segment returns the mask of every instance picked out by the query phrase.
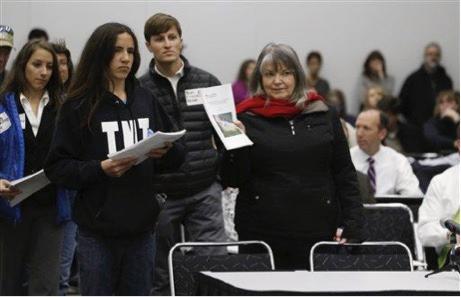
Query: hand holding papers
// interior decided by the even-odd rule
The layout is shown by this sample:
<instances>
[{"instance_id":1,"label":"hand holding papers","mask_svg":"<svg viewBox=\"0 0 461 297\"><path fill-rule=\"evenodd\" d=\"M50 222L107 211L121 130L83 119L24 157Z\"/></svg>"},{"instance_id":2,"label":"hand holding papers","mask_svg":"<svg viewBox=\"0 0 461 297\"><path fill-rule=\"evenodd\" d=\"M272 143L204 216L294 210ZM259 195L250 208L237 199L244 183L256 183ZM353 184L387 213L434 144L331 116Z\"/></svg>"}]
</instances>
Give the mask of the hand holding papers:
<instances>
[{"instance_id":1,"label":"hand holding papers","mask_svg":"<svg viewBox=\"0 0 461 297\"><path fill-rule=\"evenodd\" d=\"M40 171L36 173L22 178L14 181L10 182L10 184L21 192L20 194L16 195L13 199L8 202L12 208L21 202L50 183L44 172L44 170L40 170Z\"/></svg>"},{"instance_id":2,"label":"hand holding papers","mask_svg":"<svg viewBox=\"0 0 461 297\"><path fill-rule=\"evenodd\" d=\"M224 145L227 150L230 150L246 146L252 145L252 142L246 135L234 122L237 121L236 113L231 86L230 84L226 84L226 85L188 90L186 90L189 97L194 99L194 101L202 101L209 119Z\"/></svg>"},{"instance_id":3,"label":"hand holding papers","mask_svg":"<svg viewBox=\"0 0 461 297\"><path fill-rule=\"evenodd\" d=\"M151 136L144 139L124 149L114 153L108 155L109 158L113 160L118 160L130 157L137 158L136 165L148 158L147 154L153 149L160 148L164 146L166 142L172 143L180 138L184 135L186 131L182 129L182 131L166 133L158 131Z\"/></svg>"}]
</instances>

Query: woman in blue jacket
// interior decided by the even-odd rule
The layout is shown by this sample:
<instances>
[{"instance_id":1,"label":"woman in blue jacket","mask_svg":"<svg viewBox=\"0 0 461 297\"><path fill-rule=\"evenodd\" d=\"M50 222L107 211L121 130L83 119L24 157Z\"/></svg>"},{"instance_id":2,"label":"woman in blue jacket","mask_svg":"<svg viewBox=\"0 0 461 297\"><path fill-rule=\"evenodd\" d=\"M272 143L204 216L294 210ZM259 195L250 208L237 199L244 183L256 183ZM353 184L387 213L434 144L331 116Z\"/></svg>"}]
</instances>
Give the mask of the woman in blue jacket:
<instances>
[{"instance_id":1,"label":"woman in blue jacket","mask_svg":"<svg viewBox=\"0 0 461 297\"><path fill-rule=\"evenodd\" d=\"M39 171L43 168L44 161L48 153L53 133L55 120L61 99L61 86L56 55L51 47L47 42L35 40L28 43L21 49L0 92L0 197L0 211L1 247L2 266L1 295L56 295L58 287L59 252L62 234L61 222L69 219L69 206L66 192L57 188L55 184L50 184L28 198L15 207L10 207L8 201L19 193L9 182ZM22 284L27 283L27 288Z\"/></svg>"}]
</instances>

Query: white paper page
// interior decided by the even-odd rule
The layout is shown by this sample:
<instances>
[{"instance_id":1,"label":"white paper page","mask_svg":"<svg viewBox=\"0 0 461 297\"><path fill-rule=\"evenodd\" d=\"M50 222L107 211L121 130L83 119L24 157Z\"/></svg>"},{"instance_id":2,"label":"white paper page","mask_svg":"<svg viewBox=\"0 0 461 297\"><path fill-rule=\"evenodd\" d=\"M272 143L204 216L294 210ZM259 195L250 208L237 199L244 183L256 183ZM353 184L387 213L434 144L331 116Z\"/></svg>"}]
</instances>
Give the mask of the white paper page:
<instances>
[{"instance_id":1,"label":"white paper page","mask_svg":"<svg viewBox=\"0 0 461 297\"><path fill-rule=\"evenodd\" d=\"M138 158L136 165L148 158L146 155L150 150L162 147L165 142L173 142L179 139L185 134L186 130L181 130L183 131L165 133L159 131L155 132L152 136L146 138L132 145L112 154L109 154L107 157L113 160L117 160L129 157L133 157Z\"/></svg>"},{"instance_id":2,"label":"white paper page","mask_svg":"<svg viewBox=\"0 0 461 297\"><path fill-rule=\"evenodd\" d=\"M22 191L22 193L14 197L9 203L11 207L15 206L24 200L50 183L50 182L46 176L43 169L38 172L33 174L11 182L11 185L17 188Z\"/></svg>"},{"instance_id":3,"label":"white paper page","mask_svg":"<svg viewBox=\"0 0 461 297\"><path fill-rule=\"evenodd\" d=\"M197 100L203 102L204 107L209 119L218 135L223 143L226 149L230 150L246 146L253 145L252 141L233 123L237 119L232 90L230 83L225 85L189 90L189 94L200 94L194 97L196 98L200 97L203 100Z\"/></svg>"}]
</instances>

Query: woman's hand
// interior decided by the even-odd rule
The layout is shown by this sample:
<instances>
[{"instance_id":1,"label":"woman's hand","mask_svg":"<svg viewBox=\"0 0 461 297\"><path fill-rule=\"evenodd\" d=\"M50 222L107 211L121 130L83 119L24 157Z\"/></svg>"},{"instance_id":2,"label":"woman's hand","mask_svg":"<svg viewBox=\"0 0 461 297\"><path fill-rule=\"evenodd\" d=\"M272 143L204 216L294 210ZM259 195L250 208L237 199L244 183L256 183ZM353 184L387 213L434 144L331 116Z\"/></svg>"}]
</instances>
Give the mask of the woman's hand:
<instances>
[{"instance_id":1,"label":"woman's hand","mask_svg":"<svg viewBox=\"0 0 461 297\"><path fill-rule=\"evenodd\" d=\"M246 134L246 129L244 125L241 121L237 120L233 122L242 132Z\"/></svg>"},{"instance_id":2,"label":"woman's hand","mask_svg":"<svg viewBox=\"0 0 461 297\"><path fill-rule=\"evenodd\" d=\"M337 228L336 233L333 239L335 241L339 242L339 244L343 244L347 242L347 239L346 238L342 238L343 228Z\"/></svg>"},{"instance_id":3,"label":"woman's hand","mask_svg":"<svg viewBox=\"0 0 461 297\"><path fill-rule=\"evenodd\" d=\"M21 191L15 187L11 185L11 184L8 180L2 179L0 179L0 196L1 196L9 200L14 198L17 195L21 193Z\"/></svg>"},{"instance_id":4,"label":"woman's hand","mask_svg":"<svg viewBox=\"0 0 461 297\"><path fill-rule=\"evenodd\" d=\"M106 174L107 175L113 177L119 177L121 176L127 171L136 163L137 159L138 158L128 157L123 159L115 160L107 159L103 161L101 161L101 167Z\"/></svg>"},{"instance_id":5,"label":"woman's hand","mask_svg":"<svg viewBox=\"0 0 461 297\"><path fill-rule=\"evenodd\" d=\"M148 156L152 158L158 159L162 157L172 148L173 144L169 142L166 142L163 147L151 150L151 151L146 154Z\"/></svg>"}]
</instances>

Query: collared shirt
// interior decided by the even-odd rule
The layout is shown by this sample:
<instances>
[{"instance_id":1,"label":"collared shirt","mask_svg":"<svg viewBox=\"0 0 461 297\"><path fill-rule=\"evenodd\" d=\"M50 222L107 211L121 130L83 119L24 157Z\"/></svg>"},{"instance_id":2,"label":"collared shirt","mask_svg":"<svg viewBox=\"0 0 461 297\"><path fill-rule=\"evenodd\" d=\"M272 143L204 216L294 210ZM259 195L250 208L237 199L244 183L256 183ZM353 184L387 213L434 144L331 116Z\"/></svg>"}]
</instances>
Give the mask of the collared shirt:
<instances>
[{"instance_id":1,"label":"collared shirt","mask_svg":"<svg viewBox=\"0 0 461 297\"><path fill-rule=\"evenodd\" d=\"M158 69L157 65L154 65L154 69L156 73L165 78L168 79L172 87L176 97L177 99L177 86L179 81L182 76L184 76L184 63L181 59L182 66L180 68L174 75L170 77L165 75Z\"/></svg>"},{"instance_id":2,"label":"collared shirt","mask_svg":"<svg viewBox=\"0 0 461 297\"><path fill-rule=\"evenodd\" d=\"M31 105L28 98L22 93L20 95L20 102L31 125L34 135L35 136L37 136L38 131L40 124L44 108L49 102L49 95L47 91L45 91L45 92L40 100L37 112L37 114L34 113Z\"/></svg>"},{"instance_id":3,"label":"collared shirt","mask_svg":"<svg viewBox=\"0 0 461 297\"><path fill-rule=\"evenodd\" d=\"M459 178L459 164L446 170L442 173L433 177L430 183L420 208L419 207L418 234L423 246L428 246L435 247L439 252L443 246L450 242L447 236L448 230L441 226L440 220L452 219L460 207Z\"/></svg>"},{"instance_id":4,"label":"collared shirt","mask_svg":"<svg viewBox=\"0 0 461 297\"><path fill-rule=\"evenodd\" d=\"M375 196L390 194L397 194L405 196L418 196L422 197L423 195L419 187L419 181L413 172L409 162L405 156L395 151L394 149L381 145L377 153L371 157L375 160L374 164L376 175L376 189ZM369 163L367 160L370 156L360 149L359 146L355 146L350 150L352 160L356 169L366 175L369 167Z\"/></svg>"}]
</instances>

